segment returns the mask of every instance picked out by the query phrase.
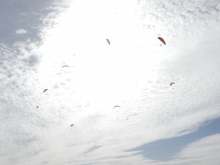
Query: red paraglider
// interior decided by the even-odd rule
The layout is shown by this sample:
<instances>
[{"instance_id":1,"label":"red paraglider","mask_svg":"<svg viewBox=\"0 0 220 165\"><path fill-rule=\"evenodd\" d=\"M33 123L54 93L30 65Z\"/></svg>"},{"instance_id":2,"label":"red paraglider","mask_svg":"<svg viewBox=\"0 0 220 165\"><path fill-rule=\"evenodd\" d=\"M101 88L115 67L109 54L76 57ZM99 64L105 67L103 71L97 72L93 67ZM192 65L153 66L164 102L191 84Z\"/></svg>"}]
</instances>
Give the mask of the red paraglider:
<instances>
[{"instance_id":1,"label":"red paraglider","mask_svg":"<svg viewBox=\"0 0 220 165\"><path fill-rule=\"evenodd\" d=\"M165 40L161 37L158 37L159 41L160 40L165 46L166 44Z\"/></svg>"},{"instance_id":2,"label":"red paraglider","mask_svg":"<svg viewBox=\"0 0 220 165\"><path fill-rule=\"evenodd\" d=\"M47 91L49 89L44 89L43 93Z\"/></svg>"},{"instance_id":3,"label":"red paraglider","mask_svg":"<svg viewBox=\"0 0 220 165\"><path fill-rule=\"evenodd\" d=\"M110 43L109 39L106 39L109 45L110 45Z\"/></svg>"},{"instance_id":4,"label":"red paraglider","mask_svg":"<svg viewBox=\"0 0 220 165\"><path fill-rule=\"evenodd\" d=\"M169 86L171 86L176 83L173 82L169 84L171 85Z\"/></svg>"}]
</instances>

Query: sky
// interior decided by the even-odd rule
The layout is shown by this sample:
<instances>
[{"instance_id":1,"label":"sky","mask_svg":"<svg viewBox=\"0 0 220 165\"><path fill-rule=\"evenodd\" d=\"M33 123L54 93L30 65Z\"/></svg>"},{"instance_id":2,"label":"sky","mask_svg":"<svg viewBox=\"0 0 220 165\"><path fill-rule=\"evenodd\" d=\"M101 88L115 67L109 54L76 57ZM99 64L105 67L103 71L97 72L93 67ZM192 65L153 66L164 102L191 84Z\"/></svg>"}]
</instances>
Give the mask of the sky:
<instances>
[{"instance_id":1,"label":"sky","mask_svg":"<svg viewBox=\"0 0 220 165\"><path fill-rule=\"evenodd\" d=\"M199 164L204 165L209 164L216 165L220 164L220 101L220 55L220 3L216 0L156 0L94 0L90 1L82 0L6 0L0 0L0 113L0 142L0 164L9 165L92 165L100 164L105 165L114 164L127 165L131 164L168 165ZM158 37L164 38L166 45L161 42ZM171 82L175 83L170 87ZM70 67L61 67L65 65Z\"/></svg>"}]
</instances>

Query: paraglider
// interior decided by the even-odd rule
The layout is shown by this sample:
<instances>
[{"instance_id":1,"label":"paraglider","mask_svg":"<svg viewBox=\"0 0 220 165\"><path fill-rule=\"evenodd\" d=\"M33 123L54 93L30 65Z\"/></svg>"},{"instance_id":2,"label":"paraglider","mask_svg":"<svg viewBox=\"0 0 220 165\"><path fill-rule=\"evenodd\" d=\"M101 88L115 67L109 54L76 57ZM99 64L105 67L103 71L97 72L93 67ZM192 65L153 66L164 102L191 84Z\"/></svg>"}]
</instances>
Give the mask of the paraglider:
<instances>
[{"instance_id":1,"label":"paraglider","mask_svg":"<svg viewBox=\"0 0 220 165\"><path fill-rule=\"evenodd\" d=\"M44 89L43 93L47 91L49 89Z\"/></svg>"},{"instance_id":2,"label":"paraglider","mask_svg":"<svg viewBox=\"0 0 220 165\"><path fill-rule=\"evenodd\" d=\"M38 108L38 106L35 107Z\"/></svg>"},{"instance_id":3,"label":"paraglider","mask_svg":"<svg viewBox=\"0 0 220 165\"><path fill-rule=\"evenodd\" d=\"M62 66L62 68L67 67L71 67L67 65L63 65L65 66Z\"/></svg>"},{"instance_id":4,"label":"paraglider","mask_svg":"<svg viewBox=\"0 0 220 165\"><path fill-rule=\"evenodd\" d=\"M160 40L165 46L166 44L165 40L161 37L158 37L159 41Z\"/></svg>"},{"instance_id":5,"label":"paraglider","mask_svg":"<svg viewBox=\"0 0 220 165\"><path fill-rule=\"evenodd\" d=\"M121 106L117 105L112 108L120 107Z\"/></svg>"},{"instance_id":6,"label":"paraglider","mask_svg":"<svg viewBox=\"0 0 220 165\"><path fill-rule=\"evenodd\" d=\"M169 86L171 86L176 83L173 82L169 84L171 85Z\"/></svg>"},{"instance_id":7,"label":"paraglider","mask_svg":"<svg viewBox=\"0 0 220 165\"><path fill-rule=\"evenodd\" d=\"M109 45L110 45L110 43L109 39L106 39Z\"/></svg>"},{"instance_id":8,"label":"paraglider","mask_svg":"<svg viewBox=\"0 0 220 165\"><path fill-rule=\"evenodd\" d=\"M74 126L74 124L71 124L70 127Z\"/></svg>"}]
</instances>

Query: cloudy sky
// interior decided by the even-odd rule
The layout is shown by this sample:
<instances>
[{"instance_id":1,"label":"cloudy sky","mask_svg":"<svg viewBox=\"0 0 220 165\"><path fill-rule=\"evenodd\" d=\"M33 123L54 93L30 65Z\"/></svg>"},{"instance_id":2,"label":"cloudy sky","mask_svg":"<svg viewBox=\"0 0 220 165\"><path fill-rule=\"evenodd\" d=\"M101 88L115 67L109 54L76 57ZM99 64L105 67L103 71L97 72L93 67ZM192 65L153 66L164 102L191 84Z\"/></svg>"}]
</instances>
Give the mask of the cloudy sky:
<instances>
[{"instance_id":1,"label":"cloudy sky","mask_svg":"<svg viewBox=\"0 0 220 165\"><path fill-rule=\"evenodd\" d=\"M131 164L174 165L220 164L220 18L220 4L218 0L116 0L19 0L0 0L0 124L0 164L7 165L86 165L97 164L110 165L114 164L127 165ZM166 42L166 46L157 38L162 36ZM170 87L171 81L176 83ZM43 94L44 88L48 90ZM106 40L110 40L110 46ZM70 67L61 67L65 65Z\"/></svg>"}]
</instances>

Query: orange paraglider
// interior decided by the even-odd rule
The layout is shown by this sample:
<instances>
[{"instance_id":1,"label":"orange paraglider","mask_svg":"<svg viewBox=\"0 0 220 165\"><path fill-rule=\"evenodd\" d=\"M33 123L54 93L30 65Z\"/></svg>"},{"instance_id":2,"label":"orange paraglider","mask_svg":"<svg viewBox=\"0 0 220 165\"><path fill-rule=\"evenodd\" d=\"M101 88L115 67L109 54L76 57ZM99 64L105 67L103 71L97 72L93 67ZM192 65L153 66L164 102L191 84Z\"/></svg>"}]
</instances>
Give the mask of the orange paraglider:
<instances>
[{"instance_id":1,"label":"orange paraglider","mask_svg":"<svg viewBox=\"0 0 220 165\"><path fill-rule=\"evenodd\" d=\"M157 38L160 40L165 46L166 44L166 43L164 39L160 37Z\"/></svg>"},{"instance_id":2,"label":"orange paraglider","mask_svg":"<svg viewBox=\"0 0 220 165\"><path fill-rule=\"evenodd\" d=\"M110 43L109 39L106 39L109 45L110 45Z\"/></svg>"}]
</instances>

